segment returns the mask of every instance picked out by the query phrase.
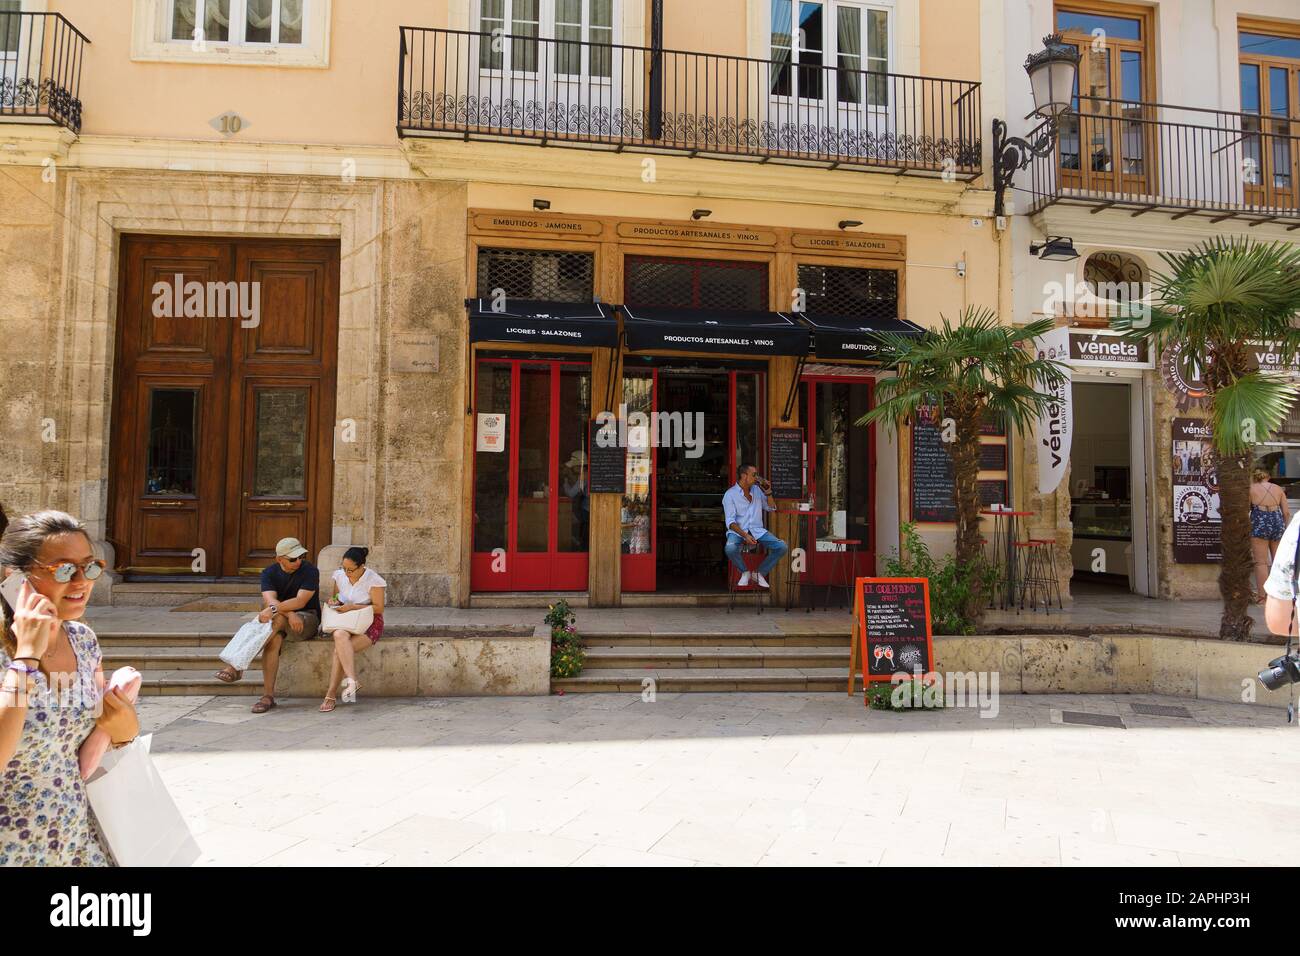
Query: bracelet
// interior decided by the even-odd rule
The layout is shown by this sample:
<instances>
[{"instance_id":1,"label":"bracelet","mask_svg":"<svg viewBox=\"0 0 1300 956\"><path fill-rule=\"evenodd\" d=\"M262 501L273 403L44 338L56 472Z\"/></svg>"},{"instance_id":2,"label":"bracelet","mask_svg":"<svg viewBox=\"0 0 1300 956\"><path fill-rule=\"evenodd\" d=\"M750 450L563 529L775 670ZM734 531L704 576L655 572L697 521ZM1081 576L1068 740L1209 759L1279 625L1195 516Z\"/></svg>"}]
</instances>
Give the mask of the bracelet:
<instances>
[{"instance_id":1,"label":"bracelet","mask_svg":"<svg viewBox=\"0 0 1300 956\"><path fill-rule=\"evenodd\" d=\"M10 660L17 661L34 661L38 663L42 659L38 657L15 657Z\"/></svg>"},{"instance_id":2,"label":"bracelet","mask_svg":"<svg viewBox=\"0 0 1300 956\"><path fill-rule=\"evenodd\" d=\"M8 665L6 669L28 676L39 673L39 667L27 667L17 663L17 659ZM22 660L28 660L31 658L22 658Z\"/></svg>"}]
</instances>

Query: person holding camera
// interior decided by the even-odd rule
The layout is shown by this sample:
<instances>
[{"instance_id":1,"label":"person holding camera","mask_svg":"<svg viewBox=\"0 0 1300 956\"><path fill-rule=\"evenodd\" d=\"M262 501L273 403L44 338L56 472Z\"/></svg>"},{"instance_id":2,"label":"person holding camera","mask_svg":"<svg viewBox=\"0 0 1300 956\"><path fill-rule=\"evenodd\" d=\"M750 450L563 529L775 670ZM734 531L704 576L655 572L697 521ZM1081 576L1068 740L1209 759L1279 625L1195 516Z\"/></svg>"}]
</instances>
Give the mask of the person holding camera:
<instances>
[{"instance_id":1,"label":"person holding camera","mask_svg":"<svg viewBox=\"0 0 1300 956\"><path fill-rule=\"evenodd\" d=\"M0 866L111 866L115 862L93 820L82 780L93 774L106 750L131 744L140 730L133 700L123 687L105 691L100 649L94 632L81 622L95 582L104 571L104 563L94 557L91 540L78 520L63 512L45 511L14 519L0 540L0 564L10 582L19 575L18 588L4 587L3 628L0 641Z\"/></svg>"},{"instance_id":2,"label":"person holding camera","mask_svg":"<svg viewBox=\"0 0 1300 956\"><path fill-rule=\"evenodd\" d=\"M744 464L737 469L737 482L723 496L724 519L727 527L726 556L739 572L738 588L748 587L751 577L741 552L744 545L755 547L761 545L767 553L754 575L760 588L770 588L766 576L789 549L785 542L764 528L764 512L776 511L767 501L771 491L771 483L759 478L756 467L751 464Z\"/></svg>"}]
</instances>

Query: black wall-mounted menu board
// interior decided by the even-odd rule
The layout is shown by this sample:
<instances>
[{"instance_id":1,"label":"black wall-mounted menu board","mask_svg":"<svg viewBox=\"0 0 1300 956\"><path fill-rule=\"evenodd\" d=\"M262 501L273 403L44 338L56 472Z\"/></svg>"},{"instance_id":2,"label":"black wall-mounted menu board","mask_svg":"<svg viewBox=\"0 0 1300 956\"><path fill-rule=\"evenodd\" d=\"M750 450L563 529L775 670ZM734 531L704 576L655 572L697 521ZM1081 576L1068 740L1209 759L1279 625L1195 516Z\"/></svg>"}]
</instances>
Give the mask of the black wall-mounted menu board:
<instances>
[{"instance_id":1,"label":"black wall-mounted menu board","mask_svg":"<svg viewBox=\"0 0 1300 956\"><path fill-rule=\"evenodd\" d=\"M770 462L768 478L772 486L772 497L786 499L800 499L804 496L803 475L804 433L801 427L787 428L771 428L770 433Z\"/></svg>"},{"instance_id":2,"label":"black wall-mounted menu board","mask_svg":"<svg viewBox=\"0 0 1300 956\"><path fill-rule=\"evenodd\" d=\"M981 506L986 508L997 504L1008 505L1007 480L980 480L978 483Z\"/></svg>"},{"instance_id":3,"label":"black wall-mounted menu board","mask_svg":"<svg viewBox=\"0 0 1300 956\"><path fill-rule=\"evenodd\" d=\"M618 443L615 429L611 426L605 426L612 434L607 437L601 434L602 426L594 420L589 423L590 440L588 446L589 450L589 493L608 493L623 494L625 490L626 474L626 446Z\"/></svg>"},{"instance_id":4,"label":"black wall-mounted menu board","mask_svg":"<svg viewBox=\"0 0 1300 956\"><path fill-rule=\"evenodd\" d=\"M933 669L933 653L928 588L928 581L923 578L860 578L855 582L858 590L860 645L862 650L863 672L866 680L888 681L895 672L927 674Z\"/></svg>"},{"instance_id":5,"label":"black wall-mounted menu board","mask_svg":"<svg viewBox=\"0 0 1300 956\"><path fill-rule=\"evenodd\" d=\"M1007 446L1003 444L995 444L985 443L980 445L980 460L979 469L985 471L1007 471Z\"/></svg>"},{"instance_id":6,"label":"black wall-mounted menu board","mask_svg":"<svg viewBox=\"0 0 1300 956\"><path fill-rule=\"evenodd\" d=\"M942 440L941 424L937 421L933 407L923 407L916 415L912 424L911 485L912 520L921 523L947 523L956 521L955 480L947 445Z\"/></svg>"}]
</instances>

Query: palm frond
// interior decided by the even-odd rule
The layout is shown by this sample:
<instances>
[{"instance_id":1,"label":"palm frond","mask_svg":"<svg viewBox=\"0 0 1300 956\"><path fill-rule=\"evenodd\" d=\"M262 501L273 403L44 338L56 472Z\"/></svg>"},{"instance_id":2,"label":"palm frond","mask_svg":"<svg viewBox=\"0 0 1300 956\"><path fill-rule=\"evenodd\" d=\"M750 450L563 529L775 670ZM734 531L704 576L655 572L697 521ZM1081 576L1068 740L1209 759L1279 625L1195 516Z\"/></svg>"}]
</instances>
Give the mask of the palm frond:
<instances>
[{"instance_id":1,"label":"palm frond","mask_svg":"<svg viewBox=\"0 0 1300 956\"><path fill-rule=\"evenodd\" d=\"M1286 416L1298 393L1295 385L1278 376L1253 371L1216 390L1212 410L1214 446L1225 455L1241 454L1272 436Z\"/></svg>"}]
</instances>

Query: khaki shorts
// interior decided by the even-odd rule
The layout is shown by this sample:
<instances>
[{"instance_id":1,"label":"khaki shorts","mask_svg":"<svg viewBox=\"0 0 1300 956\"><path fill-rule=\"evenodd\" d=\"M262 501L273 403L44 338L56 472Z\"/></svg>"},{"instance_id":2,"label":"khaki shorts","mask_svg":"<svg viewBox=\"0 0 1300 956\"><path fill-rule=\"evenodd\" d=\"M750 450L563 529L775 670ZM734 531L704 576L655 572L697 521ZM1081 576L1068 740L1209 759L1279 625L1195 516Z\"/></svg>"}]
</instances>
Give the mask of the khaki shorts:
<instances>
[{"instance_id":1,"label":"khaki shorts","mask_svg":"<svg viewBox=\"0 0 1300 956\"><path fill-rule=\"evenodd\" d=\"M303 626L301 633L295 632L290 628L286 628L284 640L293 642L310 640L316 636L319 630L319 616L315 611L301 610L294 612L284 612L288 614L297 614L302 618Z\"/></svg>"}]
</instances>

